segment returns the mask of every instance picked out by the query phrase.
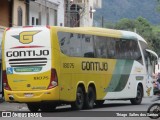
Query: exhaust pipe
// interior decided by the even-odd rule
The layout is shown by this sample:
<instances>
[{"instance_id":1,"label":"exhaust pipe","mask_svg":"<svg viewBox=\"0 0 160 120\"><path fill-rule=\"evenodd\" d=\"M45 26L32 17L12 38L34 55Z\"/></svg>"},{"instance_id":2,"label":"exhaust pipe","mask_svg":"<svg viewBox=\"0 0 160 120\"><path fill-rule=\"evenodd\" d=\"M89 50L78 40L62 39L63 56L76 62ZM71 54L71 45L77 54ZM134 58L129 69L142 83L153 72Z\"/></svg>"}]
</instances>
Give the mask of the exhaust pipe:
<instances>
[{"instance_id":1,"label":"exhaust pipe","mask_svg":"<svg viewBox=\"0 0 160 120\"><path fill-rule=\"evenodd\" d=\"M9 100L14 101L14 99L13 95L10 95L9 98Z\"/></svg>"}]
</instances>

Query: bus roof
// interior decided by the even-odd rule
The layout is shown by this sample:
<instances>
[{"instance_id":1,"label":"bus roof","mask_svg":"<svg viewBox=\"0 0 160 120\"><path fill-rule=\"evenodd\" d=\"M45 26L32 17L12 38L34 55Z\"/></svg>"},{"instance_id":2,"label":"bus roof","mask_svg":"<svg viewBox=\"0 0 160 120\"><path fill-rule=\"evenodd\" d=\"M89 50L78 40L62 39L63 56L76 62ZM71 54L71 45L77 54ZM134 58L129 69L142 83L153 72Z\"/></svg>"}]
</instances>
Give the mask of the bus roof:
<instances>
[{"instance_id":1,"label":"bus roof","mask_svg":"<svg viewBox=\"0 0 160 120\"><path fill-rule=\"evenodd\" d=\"M62 31L75 32L75 33L78 32L83 34L84 33L89 34L93 34L97 35L106 36L112 37L119 38L138 40L143 42L147 44L147 43L141 36L134 32L122 30L110 29L106 28L92 27L72 27L74 28L69 27L53 26L50 27L52 27L58 30ZM11 29L18 28L19 28L26 27L24 28L30 27L28 28L33 27L47 27L49 28L50 26L22 26L20 27L11 27Z\"/></svg>"},{"instance_id":2,"label":"bus roof","mask_svg":"<svg viewBox=\"0 0 160 120\"><path fill-rule=\"evenodd\" d=\"M107 32L114 34L120 34L121 35L120 38L131 39L136 39L137 41L137 39L141 41L146 43L147 44L146 40L144 40L141 36L134 32L130 31L121 30L111 29L105 28L91 27L76 27L76 29L83 29L84 31L84 29L88 31L96 32L105 33L109 33Z\"/></svg>"},{"instance_id":3,"label":"bus roof","mask_svg":"<svg viewBox=\"0 0 160 120\"><path fill-rule=\"evenodd\" d=\"M138 40L143 42L147 44L146 40L144 40L141 36L134 32L122 30L110 29L106 28L90 27L76 27L72 28L66 27L55 27L59 29L59 30L63 30L66 31L64 30L72 31L76 32L77 31L81 33L85 33L87 34L88 32L92 32L92 33L104 36L106 36L120 38L129 39Z\"/></svg>"}]
</instances>

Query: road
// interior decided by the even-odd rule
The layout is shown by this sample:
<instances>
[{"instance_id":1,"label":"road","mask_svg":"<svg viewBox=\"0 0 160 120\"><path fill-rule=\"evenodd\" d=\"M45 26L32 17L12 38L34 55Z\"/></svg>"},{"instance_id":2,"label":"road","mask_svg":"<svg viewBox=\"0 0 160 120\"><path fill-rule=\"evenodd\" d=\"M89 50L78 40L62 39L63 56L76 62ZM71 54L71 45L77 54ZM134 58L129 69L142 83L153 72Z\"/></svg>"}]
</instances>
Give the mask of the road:
<instances>
[{"instance_id":1,"label":"road","mask_svg":"<svg viewBox=\"0 0 160 120\"><path fill-rule=\"evenodd\" d=\"M76 116L76 120L81 120L85 118L85 119L90 120L90 119L95 120L99 119L100 120L104 120L108 119L115 120L144 120L150 120L150 118L146 117L123 117L125 112L130 111L131 115L135 112L138 111L145 112L152 103L154 103L150 101L154 98L144 98L141 105L131 105L130 101L105 101L105 104L101 107L95 107L95 108L90 110L74 111L71 109L69 105L65 106L58 107L54 112L48 113L42 113L42 117L43 116L47 117L45 120L52 120L53 118L52 119L53 115L54 117L54 120L60 120L64 119L61 117L65 117L65 120L70 120L75 119ZM19 112L28 111L28 109L25 104L14 103L10 103L2 102L4 103L0 103L0 111L17 111ZM112 116L113 115L118 117L108 117L110 116L110 115ZM38 118L38 120L40 120L44 118ZM121 117L119 116L120 117L116 116L121 114ZM49 117L47 116L52 116L52 117ZM141 114L139 112L137 113ZM17 120L17 118L14 119ZM34 119L33 117L32 119ZM113 112L110 112L111 111Z\"/></svg>"}]
</instances>

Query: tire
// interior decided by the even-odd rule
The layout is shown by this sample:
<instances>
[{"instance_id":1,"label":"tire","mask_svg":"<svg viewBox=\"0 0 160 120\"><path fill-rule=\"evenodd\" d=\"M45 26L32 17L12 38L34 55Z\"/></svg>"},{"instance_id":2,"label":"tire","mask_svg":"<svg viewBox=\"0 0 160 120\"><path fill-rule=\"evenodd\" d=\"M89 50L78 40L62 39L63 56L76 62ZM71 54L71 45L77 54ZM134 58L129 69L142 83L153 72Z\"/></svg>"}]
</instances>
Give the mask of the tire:
<instances>
[{"instance_id":1,"label":"tire","mask_svg":"<svg viewBox=\"0 0 160 120\"><path fill-rule=\"evenodd\" d=\"M94 91L93 87L89 87L88 90L88 91L85 98L85 106L83 106L87 109L91 109L95 106L94 105L96 98L95 89Z\"/></svg>"},{"instance_id":2,"label":"tire","mask_svg":"<svg viewBox=\"0 0 160 120\"><path fill-rule=\"evenodd\" d=\"M82 87L78 87L77 89L76 96L76 101L71 104L71 107L75 110L81 110L83 108L84 104L84 93Z\"/></svg>"},{"instance_id":3,"label":"tire","mask_svg":"<svg viewBox=\"0 0 160 120\"><path fill-rule=\"evenodd\" d=\"M95 103L97 107L101 107L103 104L105 100L98 100L96 101L95 102Z\"/></svg>"},{"instance_id":4,"label":"tire","mask_svg":"<svg viewBox=\"0 0 160 120\"><path fill-rule=\"evenodd\" d=\"M40 109L40 105L36 103L27 103L27 105L28 109L32 112L36 112Z\"/></svg>"},{"instance_id":5,"label":"tire","mask_svg":"<svg viewBox=\"0 0 160 120\"><path fill-rule=\"evenodd\" d=\"M42 112L50 112L55 110L56 106L57 105L51 104L49 104L45 103L41 105L40 108Z\"/></svg>"},{"instance_id":6,"label":"tire","mask_svg":"<svg viewBox=\"0 0 160 120\"><path fill-rule=\"evenodd\" d=\"M152 104L151 106L150 105L147 111L148 114L151 114L147 116L150 117L151 119L158 119L160 117L160 104L159 103L154 103L154 104ZM152 114L155 114L155 115L152 115ZM157 116L156 116L157 115Z\"/></svg>"},{"instance_id":7,"label":"tire","mask_svg":"<svg viewBox=\"0 0 160 120\"><path fill-rule=\"evenodd\" d=\"M131 103L131 104L136 105L137 105L141 104L143 95L143 91L141 86L138 86L137 90L137 94L136 98L134 98L130 99Z\"/></svg>"}]
</instances>

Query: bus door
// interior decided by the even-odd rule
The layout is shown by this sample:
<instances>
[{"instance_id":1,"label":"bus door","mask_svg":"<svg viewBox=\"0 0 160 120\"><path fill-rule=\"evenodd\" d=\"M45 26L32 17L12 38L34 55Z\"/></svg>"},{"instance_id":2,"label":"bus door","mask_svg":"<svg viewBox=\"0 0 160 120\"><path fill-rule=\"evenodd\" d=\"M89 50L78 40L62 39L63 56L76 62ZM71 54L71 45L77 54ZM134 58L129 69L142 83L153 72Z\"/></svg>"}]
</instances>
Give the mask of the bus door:
<instances>
[{"instance_id":1,"label":"bus door","mask_svg":"<svg viewBox=\"0 0 160 120\"><path fill-rule=\"evenodd\" d=\"M158 56L155 52L148 49L146 49L145 54L145 59L146 65L147 75L146 86L146 90L147 96L152 96L153 94L154 93L150 91L153 91L153 83L154 77L153 77L155 73L155 66L157 62L158 58Z\"/></svg>"}]
</instances>

